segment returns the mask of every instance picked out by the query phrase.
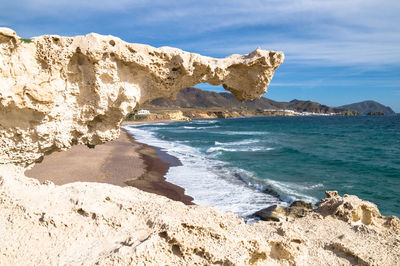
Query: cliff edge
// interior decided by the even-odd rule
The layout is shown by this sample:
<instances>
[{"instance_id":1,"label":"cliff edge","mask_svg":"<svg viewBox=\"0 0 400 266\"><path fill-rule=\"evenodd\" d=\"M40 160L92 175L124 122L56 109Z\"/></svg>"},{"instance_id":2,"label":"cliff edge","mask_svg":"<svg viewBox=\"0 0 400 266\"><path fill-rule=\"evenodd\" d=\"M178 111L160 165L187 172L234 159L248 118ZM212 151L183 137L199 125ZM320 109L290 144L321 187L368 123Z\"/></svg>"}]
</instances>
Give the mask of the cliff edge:
<instances>
[{"instance_id":1,"label":"cliff edge","mask_svg":"<svg viewBox=\"0 0 400 266\"><path fill-rule=\"evenodd\" d=\"M48 153L66 149L76 144L97 145L117 137L121 121L135 106L161 96L173 98L182 88L206 81L214 85L222 84L240 100L256 98L265 92L275 70L283 61L283 53L257 50L247 55L235 55L222 59L215 59L185 52L172 48L155 48L144 45L126 43L115 37L92 34L74 37L46 36L34 38L26 44L10 29L0 28L0 236L0 265L7 265L77 265L158 265L162 264L181 265L193 264L248 265L394 265L400 261L400 224L397 217L383 217L374 204L346 195L341 197L333 191L304 217L280 222L258 222L248 226L233 213L222 213L211 207L186 205L130 187L120 187L106 184L77 182L60 186L25 177L23 172Z\"/></svg>"}]
</instances>

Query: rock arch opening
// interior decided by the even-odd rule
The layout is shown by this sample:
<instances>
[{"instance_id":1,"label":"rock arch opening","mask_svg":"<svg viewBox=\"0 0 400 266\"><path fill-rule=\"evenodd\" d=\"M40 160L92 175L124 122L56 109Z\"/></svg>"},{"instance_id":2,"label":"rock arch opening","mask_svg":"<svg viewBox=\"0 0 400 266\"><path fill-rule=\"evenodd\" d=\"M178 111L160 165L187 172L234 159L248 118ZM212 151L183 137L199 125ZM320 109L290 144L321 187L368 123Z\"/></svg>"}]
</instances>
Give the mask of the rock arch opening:
<instances>
[{"instance_id":1,"label":"rock arch opening","mask_svg":"<svg viewBox=\"0 0 400 266\"><path fill-rule=\"evenodd\" d=\"M163 97L157 98L145 104L139 105L127 116L126 121L137 122L173 121L188 121L192 119L225 118L256 115L260 107L265 107L269 103L259 103L257 99L252 101L248 100L241 102L230 92L224 89L223 85L214 86L208 83L200 83L193 86L184 88L177 94L175 98L167 98Z\"/></svg>"}]
</instances>

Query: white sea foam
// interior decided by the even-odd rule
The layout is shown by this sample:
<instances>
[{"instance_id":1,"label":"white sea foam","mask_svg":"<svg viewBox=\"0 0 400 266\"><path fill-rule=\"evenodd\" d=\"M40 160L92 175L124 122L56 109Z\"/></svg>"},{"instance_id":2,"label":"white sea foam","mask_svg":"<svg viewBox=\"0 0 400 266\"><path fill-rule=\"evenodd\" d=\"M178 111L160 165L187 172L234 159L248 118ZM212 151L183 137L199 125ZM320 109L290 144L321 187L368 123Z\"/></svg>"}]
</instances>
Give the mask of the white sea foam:
<instances>
[{"instance_id":1,"label":"white sea foam","mask_svg":"<svg viewBox=\"0 0 400 266\"><path fill-rule=\"evenodd\" d=\"M244 139L244 140L229 142L221 142L215 141L215 147L212 147L208 148L206 152L209 153L224 151L229 152L242 152L261 151L267 151L274 150L274 148L270 147L265 147L261 145L252 145L250 144L255 144L260 142L260 140L256 139Z\"/></svg>"},{"instance_id":2,"label":"white sea foam","mask_svg":"<svg viewBox=\"0 0 400 266\"><path fill-rule=\"evenodd\" d=\"M196 124L214 124L218 122L218 120L204 119L205 120L201 119L198 119L200 120L195 120L195 121L191 123Z\"/></svg>"},{"instance_id":3,"label":"white sea foam","mask_svg":"<svg viewBox=\"0 0 400 266\"><path fill-rule=\"evenodd\" d=\"M245 185L239 176L244 175L252 175L244 170L228 167L224 162L208 158L198 150L185 144L174 142L169 142L156 138L152 132L143 130L136 127L125 127L130 133L134 135L137 141L158 147L181 160L182 166L170 167L166 177L167 181L185 188L185 193L193 197L195 204L215 206L222 211L227 211L234 212L241 216L247 216L261 209L274 204L285 204L275 197L271 195L264 193L249 185Z\"/></svg>"},{"instance_id":4,"label":"white sea foam","mask_svg":"<svg viewBox=\"0 0 400 266\"><path fill-rule=\"evenodd\" d=\"M159 139L155 135L156 130L152 127L144 129L136 126L126 126L125 129L135 136L137 141L158 147L170 154L178 158L181 162L182 166L171 167L166 175L166 179L170 182L185 188L185 193L193 197L195 204L215 206L222 211L229 211L234 212L241 216L246 216L251 214L258 210L274 204L278 204L285 205L289 202L300 199L310 202L316 203L317 199L308 195L307 191L323 187L323 184L308 184L304 185L295 183L285 182L281 182L269 179L260 179L252 175L252 173L239 168L232 167L221 161L214 158L222 152L255 151L265 151L272 150L275 148L252 145L260 140L254 139L249 139L233 142L215 142L216 147L211 147L204 153L193 147L186 145L187 141L182 141L170 142ZM273 191L278 192L279 198L274 196ZM263 191L270 191L272 194L268 194Z\"/></svg>"},{"instance_id":5,"label":"white sea foam","mask_svg":"<svg viewBox=\"0 0 400 266\"><path fill-rule=\"evenodd\" d=\"M318 184L314 184L307 186L302 186L303 188L303 190L311 190L324 187L324 185L320 183Z\"/></svg>"},{"instance_id":6,"label":"white sea foam","mask_svg":"<svg viewBox=\"0 0 400 266\"><path fill-rule=\"evenodd\" d=\"M169 129L169 131L180 132L185 132L185 130L205 130L214 128L218 128L221 126L217 125L213 125L209 126L185 126L177 128L173 128ZM146 129L150 129L152 128L148 128Z\"/></svg>"},{"instance_id":7,"label":"white sea foam","mask_svg":"<svg viewBox=\"0 0 400 266\"><path fill-rule=\"evenodd\" d=\"M229 151L233 152L238 150L236 149L231 148L219 147L211 147L205 152L209 153L217 151Z\"/></svg>"},{"instance_id":8,"label":"white sea foam","mask_svg":"<svg viewBox=\"0 0 400 266\"><path fill-rule=\"evenodd\" d=\"M280 195L284 195L283 201L284 200L288 201L299 200L303 200L307 202L310 202L315 203L319 200L316 198L300 192L309 189L311 189L296 183L284 182L267 179L267 180L263 181L267 184L270 184L274 190L278 192ZM321 184L317 184L317 186L324 186Z\"/></svg>"},{"instance_id":9,"label":"white sea foam","mask_svg":"<svg viewBox=\"0 0 400 266\"><path fill-rule=\"evenodd\" d=\"M196 127L196 129L201 129L199 130L207 129L216 128L220 128L220 126L218 125L211 125L213 126L208 126Z\"/></svg>"},{"instance_id":10,"label":"white sea foam","mask_svg":"<svg viewBox=\"0 0 400 266\"><path fill-rule=\"evenodd\" d=\"M211 125L209 126L183 126L184 129L192 129L201 130L205 129L218 128L221 126L217 125Z\"/></svg>"},{"instance_id":11,"label":"white sea foam","mask_svg":"<svg viewBox=\"0 0 400 266\"><path fill-rule=\"evenodd\" d=\"M303 200L307 202L311 202L315 204L319 199L315 198L300 192L305 191L312 189L323 187L323 184L315 184L307 186L295 183L285 182L268 179L262 179L256 178L251 175L244 175L240 175L240 179L250 186L254 187L261 191L266 191L271 190L279 194L281 199L287 202L292 202L296 200Z\"/></svg>"},{"instance_id":12,"label":"white sea foam","mask_svg":"<svg viewBox=\"0 0 400 266\"><path fill-rule=\"evenodd\" d=\"M205 152L210 153L218 151L237 152L246 152L263 151L269 151L275 149L271 147L240 147L236 148L220 147L211 147Z\"/></svg>"},{"instance_id":13,"label":"white sea foam","mask_svg":"<svg viewBox=\"0 0 400 266\"><path fill-rule=\"evenodd\" d=\"M226 135L266 135L270 133L268 132L252 131L223 131L219 132L214 132L214 133Z\"/></svg>"},{"instance_id":14,"label":"white sea foam","mask_svg":"<svg viewBox=\"0 0 400 266\"><path fill-rule=\"evenodd\" d=\"M215 145L224 146L232 146L241 145L245 145L257 143L261 140L255 139L243 139L245 140L230 142L221 142L215 141Z\"/></svg>"}]
</instances>

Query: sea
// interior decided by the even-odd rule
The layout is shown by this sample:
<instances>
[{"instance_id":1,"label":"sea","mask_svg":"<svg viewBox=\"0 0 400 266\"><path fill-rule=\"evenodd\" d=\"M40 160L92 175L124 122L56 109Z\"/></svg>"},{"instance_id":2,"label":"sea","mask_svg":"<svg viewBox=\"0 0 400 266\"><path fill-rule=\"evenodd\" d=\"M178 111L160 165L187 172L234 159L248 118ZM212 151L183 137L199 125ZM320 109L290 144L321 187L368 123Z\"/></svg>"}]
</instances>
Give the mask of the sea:
<instances>
[{"instance_id":1,"label":"sea","mask_svg":"<svg viewBox=\"0 0 400 266\"><path fill-rule=\"evenodd\" d=\"M382 214L400 216L400 115L396 116L322 116L280 117L259 117L224 119L196 120L185 122L156 123L124 126L127 131L135 137L137 141L156 147L180 160L180 164L171 167L166 175L166 180L184 188L186 194L192 196L195 204L214 206L222 211L236 212L240 217L249 217L258 210L276 204L286 206L297 199L315 204L322 198L327 190L336 190L341 194L351 194L377 204Z\"/></svg>"}]
</instances>

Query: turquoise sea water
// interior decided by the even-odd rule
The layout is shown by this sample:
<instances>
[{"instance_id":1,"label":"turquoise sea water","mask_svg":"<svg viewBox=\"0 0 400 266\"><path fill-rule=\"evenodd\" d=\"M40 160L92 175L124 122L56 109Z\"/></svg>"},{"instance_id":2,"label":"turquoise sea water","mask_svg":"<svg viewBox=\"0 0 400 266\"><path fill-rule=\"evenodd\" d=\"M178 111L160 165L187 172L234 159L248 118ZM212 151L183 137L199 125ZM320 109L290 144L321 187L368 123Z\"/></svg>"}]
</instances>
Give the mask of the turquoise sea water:
<instances>
[{"instance_id":1,"label":"turquoise sea water","mask_svg":"<svg viewBox=\"0 0 400 266\"><path fill-rule=\"evenodd\" d=\"M293 200L300 199L315 203L324 195L324 190L338 190L340 194L353 194L377 204L383 214L400 216L400 116L360 116L358 117L268 117L204 120L131 126L126 127L140 142L159 147L182 161L182 166L171 167L167 175L167 180L185 188L187 194L193 196L197 204L212 205L224 211L233 211L244 217L260 209L276 203L287 205Z\"/></svg>"}]
</instances>

